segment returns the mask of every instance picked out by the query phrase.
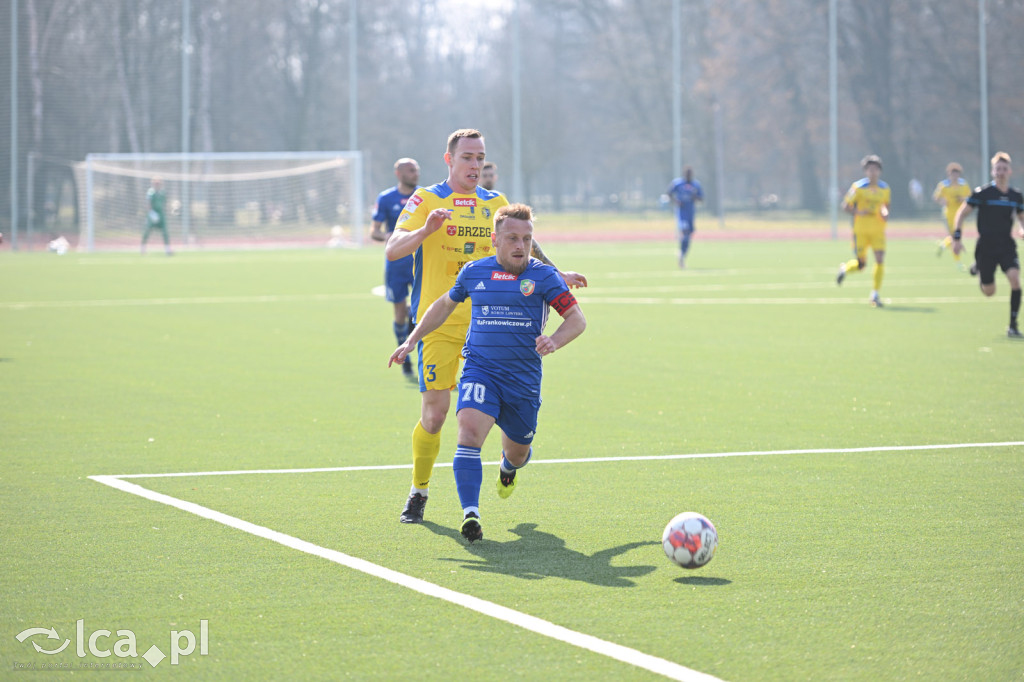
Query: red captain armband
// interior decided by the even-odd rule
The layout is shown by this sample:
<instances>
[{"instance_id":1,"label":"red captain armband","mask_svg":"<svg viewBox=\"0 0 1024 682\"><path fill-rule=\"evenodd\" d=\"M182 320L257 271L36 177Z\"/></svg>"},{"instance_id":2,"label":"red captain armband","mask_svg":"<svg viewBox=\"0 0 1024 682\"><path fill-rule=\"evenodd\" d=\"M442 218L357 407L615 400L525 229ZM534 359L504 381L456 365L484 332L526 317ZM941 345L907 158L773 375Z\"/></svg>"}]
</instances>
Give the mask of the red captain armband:
<instances>
[{"instance_id":1,"label":"red captain armband","mask_svg":"<svg viewBox=\"0 0 1024 682\"><path fill-rule=\"evenodd\" d=\"M550 304L553 309L561 315L564 316L567 311L577 304L577 301L570 291L565 291L558 295Z\"/></svg>"}]
</instances>

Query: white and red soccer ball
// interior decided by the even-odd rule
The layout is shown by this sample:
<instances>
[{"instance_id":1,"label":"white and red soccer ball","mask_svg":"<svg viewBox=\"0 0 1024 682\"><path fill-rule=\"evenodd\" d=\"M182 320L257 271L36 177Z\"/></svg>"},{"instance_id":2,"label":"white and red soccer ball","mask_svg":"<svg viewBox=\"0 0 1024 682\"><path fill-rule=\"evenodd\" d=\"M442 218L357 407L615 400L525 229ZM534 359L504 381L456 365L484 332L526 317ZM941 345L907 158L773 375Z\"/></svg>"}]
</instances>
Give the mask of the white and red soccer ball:
<instances>
[{"instance_id":1,"label":"white and red soccer ball","mask_svg":"<svg viewBox=\"0 0 1024 682\"><path fill-rule=\"evenodd\" d=\"M713 558L718 541L717 531L710 520L697 512L684 512L674 517L664 529L662 541L664 550L669 559L683 568L692 569L704 566Z\"/></svg>"}]
</instances>

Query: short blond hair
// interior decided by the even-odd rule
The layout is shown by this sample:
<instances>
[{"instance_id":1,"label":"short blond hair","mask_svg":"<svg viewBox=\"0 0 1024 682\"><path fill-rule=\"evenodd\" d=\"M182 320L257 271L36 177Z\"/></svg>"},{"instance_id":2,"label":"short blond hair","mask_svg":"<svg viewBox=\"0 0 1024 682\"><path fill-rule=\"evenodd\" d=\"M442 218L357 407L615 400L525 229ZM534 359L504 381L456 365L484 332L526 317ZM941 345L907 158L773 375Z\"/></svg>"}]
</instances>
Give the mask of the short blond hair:
<instances>
[{"instance_id":1,"label":"short blond hair","mask_svg":"<svg viewBox=\"0 0 1024 682\"><path fill-rule=\"evenodd\" d=\"M955 162L950 162L946 168L946 173L949 174L955 171L955 172L962 173L962 169L961 165Z\"/></svg>"},{"instance_id":2,"label":"short blond hair","mask_svg":"<svg viewBox=\"0 0 1024 682\"><path fill-rule=\"evenodd\" d=\"M1003 151L999 151L992 157L991 162L993 166L999 162L1004 162L1011 165L1011 158L1009 154Z\"/></svg>"},{"instance_id":3,"label":"short blond hair","mask_svg":"<svg viewBox=\"0 0 1024 682\"><path fill-rule=\"evenodd\" d=\"M501 207L496 212L494 218L494 230L498 231L506 219L511 218L531 222L534 220L532 209L529 205L518 203L512 203Z\"/></svg>"},{"instance_id":4,"label":"short blond hair","mask_svg":"<svg viewBox=\"0 0 1024 682\"><path fill-rule=\"evenodd\" d=\"M880 170L883 168L881 160L879 156L874 154L872 154L864 157L861 162L862 168L865 169L872 164L877 165Z\"/></svg>"},{"instance_id":5,"label":"short blond hair","mask_svg":"<svg viewBox=\"0 0 1024 682\"><path fill-rule=\"evenodd\" d=\"M473 129L459 129L450 134L447 145L447 152L453 154L460 139L467 138L473 139L476 138L483 140L483 135L479 130Z\"/></svg>"}]
</instances>

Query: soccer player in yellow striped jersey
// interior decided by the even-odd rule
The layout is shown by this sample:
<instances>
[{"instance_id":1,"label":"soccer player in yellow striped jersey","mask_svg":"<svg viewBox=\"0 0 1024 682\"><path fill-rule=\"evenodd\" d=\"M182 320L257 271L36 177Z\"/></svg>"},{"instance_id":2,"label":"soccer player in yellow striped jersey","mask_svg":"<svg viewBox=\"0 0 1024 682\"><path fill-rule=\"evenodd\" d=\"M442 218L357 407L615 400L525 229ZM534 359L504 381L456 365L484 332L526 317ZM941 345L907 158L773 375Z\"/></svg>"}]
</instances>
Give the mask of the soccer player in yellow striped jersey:
<instances>
[{"instance_id":1,"label":"soccer player in yellow striped jersey","mask_svg":"<svg viewBox=\"0 0 1024 682\"><path fill-rule=\"evenodd\" d=\"M884 259L886 244L886 229L891 199L890 187L880 179L883 164L877 155L869 155L862 160L862 166L866 177L852 184L843 201L843 209L853 216L853 245L856 258L842 263L835 281L840 286L848 273L861 270L866 267L868 247L872 249L875 259L873 274L873 287L869 300L873 307L883 307L879 292L884 274Z\"/></svg>"},{"instance_id":2,"label":"soccer player in yellow striped jersey","mask_svg":"<svg viewBox=\"0 0 1024 682\"><path fill-rule=\"evenodd\" d=\"M942 252L946 249L950 249L959 267L963 269L960 254L952 248L957 213L961 205L971 194L972 190L968 183L962 177L962 169L959 163L952 162L946 166L947 177L938 183L933 194L933 199L944 208L944 215L949 234L939 242L937 255L941 256Z\"/></svg>"},{"instance_id":3,"label":"soccer player in yellow striped jersey","mask_svg":"<svg viewBox=\"0 0 1024 682\"><path fill-rule=\"evenodd\" d=\"M417 322L432 302L452 287L461 268L468 262L494 255L491 236L495 211L509 203L503 194L478 187L486 155L483 135L475 129L460 129L450 134L444 159L449 169L447 181L418 189L408 201L385 248L387 258L391 261L414 253L414 279L412 299L413 322ZM469 325L472 308L463 302L440 327L420 340L417 347L421 400L421 417L412 434L413 468L412 487L400 520L406 523L422 522L432 470L440 449L440 432L450 407L450 392L456 386L462 351ZM587 286L586 277L574 272L559 272L569 286ZM531 254L549 265L553 265L537 247Z\"/></svg>"}]
</instances>

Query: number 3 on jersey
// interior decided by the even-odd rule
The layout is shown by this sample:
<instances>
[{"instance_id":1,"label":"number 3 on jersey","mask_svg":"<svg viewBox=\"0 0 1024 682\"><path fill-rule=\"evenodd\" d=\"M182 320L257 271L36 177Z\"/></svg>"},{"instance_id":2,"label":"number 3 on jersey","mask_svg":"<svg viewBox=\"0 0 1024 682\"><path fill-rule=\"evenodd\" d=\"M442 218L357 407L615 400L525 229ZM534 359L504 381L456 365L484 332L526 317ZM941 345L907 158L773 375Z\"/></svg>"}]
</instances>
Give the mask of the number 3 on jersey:
<instances>
[{"instance_id":1,"label":"number 3 on jersey","mask_svg":"<svg viewBox=\"0 0 1024 682\"><path fill-rule=\"evenodd\" d=\"M480 404L484 404L485 400L485 387L483 384L471 383L466 383L462 385L462 401L467 402L471 401Z\"/></svg>"}]
</instances>

